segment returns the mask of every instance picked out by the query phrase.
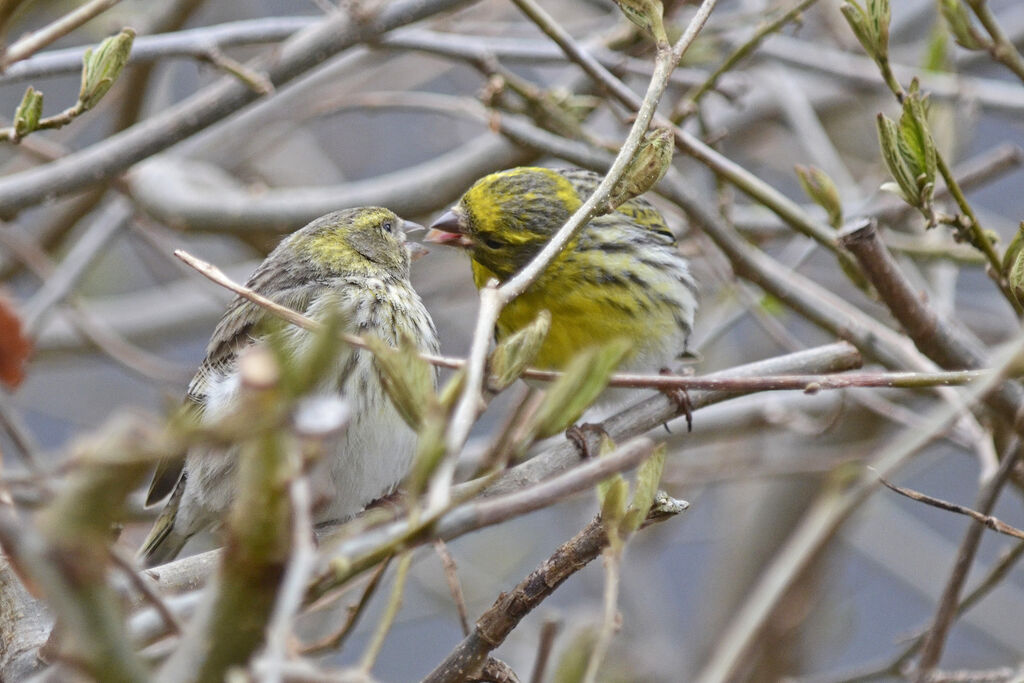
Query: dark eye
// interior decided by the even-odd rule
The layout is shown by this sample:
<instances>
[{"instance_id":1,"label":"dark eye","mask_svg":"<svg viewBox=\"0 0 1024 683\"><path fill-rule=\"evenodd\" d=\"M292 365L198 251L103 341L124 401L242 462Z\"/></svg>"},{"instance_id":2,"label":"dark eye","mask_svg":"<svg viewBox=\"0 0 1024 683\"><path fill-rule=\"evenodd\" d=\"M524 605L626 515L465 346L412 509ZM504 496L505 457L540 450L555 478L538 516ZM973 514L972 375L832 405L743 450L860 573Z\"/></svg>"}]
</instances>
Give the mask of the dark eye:
<instances>
[{"instance_id":1,"label":"dark eye","mask_svg":"<svg viewBox=\"0 0 1024 683\"><path fill-rule=\"evenodd\" d=\"M381 226L384 231L390 234L393 230L392 222L390 221L385 221Z\"/></svg>"},{"instance_id":2,"label":"dark eye","mask_svg":"<svg viewBox=\"0 0 1024 683\"><path fill-rule=\"evenodd\" d=\"M495 250L500 249L504 246L502 242L486 236L483 240L488 247Z\"/></svg>"}]
</instances>

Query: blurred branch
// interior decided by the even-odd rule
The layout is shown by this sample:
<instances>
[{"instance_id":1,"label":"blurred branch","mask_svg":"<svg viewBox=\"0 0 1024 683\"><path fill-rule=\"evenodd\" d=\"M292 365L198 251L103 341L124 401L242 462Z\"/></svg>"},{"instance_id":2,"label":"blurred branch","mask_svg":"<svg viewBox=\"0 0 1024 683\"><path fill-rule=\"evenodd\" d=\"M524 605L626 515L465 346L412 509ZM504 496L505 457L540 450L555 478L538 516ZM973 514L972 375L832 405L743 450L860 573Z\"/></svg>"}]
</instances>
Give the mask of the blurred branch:
<instances>
[{"instance_id":1,"label":"blurred branch","mask_svg":"<svg viewBox=\"0 0 1024 683\"><path fill-rule=\"evenodd\" d=\"M178 646L159 671L158 680L164 683L179 681L222 681L229 668L244 664L262 644L280 594L294 541L292 524L293 512L288 488L280 483L299 476L301 463L295 440L287 438L272 419L265 421L253 436L241 443L237 469L237 490L225 523L226 544L215 579L206 588L206 598L189 624ZM290 398L277 387L278 367L270 351L263 354L249 353L239 365L243 411L251 416L269 412ZM269 387L266 382L267 376L273 378ZM300 552L295 557L301 561L304 555Z\"/></svg>"},{"instance_id":2,"label":"blurred branch","mask_svg":"<svg viewBox=\"0 0 1024 683\"><path fill-rule=\"evenodd\" d=\"M124 171L133 164L152 155L224 118L260 96L234 78L225 77L185 100L124 131L54 162L0 179L0 205L9 214L36 204L44 199L58 197L108 179ZM396 0L382 7L376 15L356 23L340 13L326 18L293 36L265 59L256 61L251 67L265 71L273 84L278 87L313 68L335 54L390 30L462 4L468 0Z\"/></svg>"},{"instance_id":3,"label":"blurred branch","mask_svg":"<svg viewBox=\"0 0 1024 683\"><path fill-rule=\"evenodd\" d=\"M39 50L62 37L118 3L121 0L91 0L39 30L30 33L18 40L0 54L0 72L5 71L8 67L16 62L26 59Z\"/></svg>"},{"instance_id":4,"label":"blurred branch","mask_svg":"<svg viewBox=\"0 0 1024 683\"><path fill-rule=\"evenodd\" d=\"M983 345L964 327L941 317L918 295L880 239L874 226L869 224L844 233L841 238L842 243L858 259L864 272L891 312L920 350L941 366L949 368L978 368L989 364ZM1017 424L1016 416L1024 406L1024 389L1015 381L1003 381L998 384L995 391L983 398L985 402L1018 430L1024 430L1024 425Z\"/></svg>"},{"instance_id":5,"label":"blurred branch","mask_svg":"<svg viewBox=\"0 0 1024 683\"><path fill-rule=\"evenodd\" d=\"M995 16L991 11L986 0L965 0L989 35L992 41L989 51L993 58L1004 65L1024 82L1024 59L1003 30Z\"/></svg>"},{"instance_id":6,"label":"blurred branch","mask_svg":"<svg viewBox=\"0 0 1024 683\"><path fill-rule=\"evenodd\" d=\"M788 36L774 35L761 46L760 54L804 69L819 72L848 83L875 88L884 84L872 59L817 42L812 42ZM1024 95L1019 88L1005 81L973 75L943 72L925 71L906 65L892 64L893 72L901 81L908 82L916 75L922 86L934 97L938 99L976 101L987 109L1015 114L1024 109Z\"/></svg>"},{"instance_id":7,"label":"blurred branch","mask_svg":"<svg viewBox=\"0 0 1024 683\"><path fill-rule=\"evenodd\" d=\"M926 428L906 430L879 451L870 463L871 470L863 471L855 481L844 486L838 480L829 486L805 514L780 550L763 571L760 578L717 641L715 648L696 680L700 683L720 683L731 679L767 618L771 615L796 578L825 547L840 527L877 487L879 477L890 477L950 422L958 417L962 410L958 405L946 403L932 412ZM1000 352L989 375L971 386L968 391L968 398L979 398L987 394L1002 381L1002 374L1024 350L1024 334L1019 334L1009 347Z\"/></svg>"},{"instance_id":8,"label":"blurred branch","mask_svg":"<svg viewBox=\"0 0 1024 683\"><path fill-rule=\"evenodd\" d=\"M475 480L456 486L454 493L457 498L478 493L485 497L513 494L573 468L581 462L577 444L567 440L523 463L504 471L494 480ZM728 372L733 376L756 376L764 373L783 374L790 372L838 372L859 366L861 356L847 343L837 343L730 368ZM604 421L601 426L614 441L621 442L648 431L680 415L680 405L668 396L659 393L623 410ZM222 551L211 551L162 565L147 572L160 586L163 591L172 593L193 589L210 573ZM333 554L350 556L361 553L390 539L405 538L406 543L411 542L407 522L395 522L365 536L341 541ZM478 528L485 521L473 515L473 502L455 508L433 524L433 537L448 540ZM693 391L690 400L694 410L737 397L737 393ZM598 445L596 436L587 433L588 443L595 453Z\"/></svg>"},{"instance_id":9,"label":"blurred branch","mask_svg":"<svg viewBox=\"0 0 1024 683\"><path fill-rule=\"evenodd\" d=\"M424 683L455 683L464 681L477 672L491 652L502 644L505 639L520 622L567 579L597 557L609 545L608 535L598 516L570 540L561 546L513 589L507 593L503 592L489 609L478 618L471 633L424 679ZM646 525L655 524L673 517L685 509L679 502L665 496L655 503L647 517Z\"/></svg>"},{"instance_id":10,"label":"blurred branch","mask_svg":"<svg viewBox=\"0 0 1024 683\"><path fill-rule=\"evenodd\" d=\"M191 229L241 233L292 230L297 226L340 207L369 205L387 206L401 215L414 216L426 214L445 206L477 178L500 167L526 162L535 156L532 151L520 149L499 138L481 137L420 164L364 180L335 185L295 188L270 188L255 196L243 185L216 167L199 161L157 156L134 168L128 179L133 199L148 212L171 225L187 226Z\"/></svg>"},{"instance_id":11,"label":"blurred branch","mask_svg":"<svg viewBox=\"0 0 1024 683\"><path fill-rule=\"evenodd\" d=\"M98 678L114 681L136 681L145 679L148 673L133 650L125 631L119 603L107 580L111 526L120 519L124 501L148 470L149 460L141 454L150 453L165 441L162 434L152 425L134 416L113 421L91 442L83 446L65 485L51 503L37 514L32 525L26 525L6 506L0 508L0 543L20 575L45 596L48 606L55 612L60 629L59 657L69 658Z\"/></svg>"}]
</instances>

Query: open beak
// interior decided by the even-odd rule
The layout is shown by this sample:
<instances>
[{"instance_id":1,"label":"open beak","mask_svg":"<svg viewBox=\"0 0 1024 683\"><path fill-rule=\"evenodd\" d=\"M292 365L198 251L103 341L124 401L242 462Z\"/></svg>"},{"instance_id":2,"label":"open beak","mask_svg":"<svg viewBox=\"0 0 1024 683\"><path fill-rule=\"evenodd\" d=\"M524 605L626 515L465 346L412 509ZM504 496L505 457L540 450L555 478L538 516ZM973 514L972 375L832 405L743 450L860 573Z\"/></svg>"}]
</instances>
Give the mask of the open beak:
<instances>
[{"instance_id":1,"label":"open beak","mask_svg":"<svg viewBox=\"0 0 1024 683\"><path fill-rule=\"evenodd\" d=\"M462 228L460 220L453 210L449 210L443 214L431 224L430 229L424 238L424 241L451 246L470 249L473 245L472 239L461 233Z\"/></svg>"}]
</instances>

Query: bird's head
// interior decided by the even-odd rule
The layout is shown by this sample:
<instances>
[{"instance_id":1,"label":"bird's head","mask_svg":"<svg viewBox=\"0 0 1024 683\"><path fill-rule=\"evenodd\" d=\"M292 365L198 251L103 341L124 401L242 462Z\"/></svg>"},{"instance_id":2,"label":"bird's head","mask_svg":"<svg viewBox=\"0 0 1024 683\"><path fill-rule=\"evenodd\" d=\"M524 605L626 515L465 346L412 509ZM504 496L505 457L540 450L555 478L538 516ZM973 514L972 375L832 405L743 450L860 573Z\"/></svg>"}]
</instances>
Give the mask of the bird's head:
<instances>
[{"instance_id":1,"label":"bird's head","mask_svg":"<svg viewBox=\"0 0 1024 683\"><path fill-rule=\"evenodd\" d=\"M538 167L520 167L488 175L476 182L462 197L456 206L439 217L430 227L426 241L467 249L474 260L502 279L509 277L529 262L557 230L581 204L576 191L564 176L550 169Z\"/></svg>"},{"instance_id":2,"label":"bird's head","mask_svg":"<svg viewBox=\"0 0 1024 683\"><path fill-rule=\"evenodd\" d=\"M292 235L277 248L293 249L300 255L299 262L306 263L324 275L331 276L353 273L374 273L384 272L399 278L408 278L410 262L427 251L420 245L406 241L406 232L423 229L421 225L402 219L388 209L377 207L362 207L336 211L316 219Z\"/></svg>"}]
</instances>

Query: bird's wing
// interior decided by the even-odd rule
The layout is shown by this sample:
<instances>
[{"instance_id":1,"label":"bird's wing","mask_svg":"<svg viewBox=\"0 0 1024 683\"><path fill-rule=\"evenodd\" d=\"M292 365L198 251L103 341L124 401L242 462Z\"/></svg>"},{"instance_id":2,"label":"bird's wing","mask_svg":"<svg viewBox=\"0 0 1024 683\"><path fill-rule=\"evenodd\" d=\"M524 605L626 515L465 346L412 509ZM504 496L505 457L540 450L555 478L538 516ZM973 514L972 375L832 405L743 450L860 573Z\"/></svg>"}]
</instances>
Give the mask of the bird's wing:
<instances>
[{"instance_id":1,"label":"bird's wing","mask_svg":"<svg viewBox=\"0 0 1024 683\"><path fill-rule=\"evenodd\" d=\"M231 372L240 351L255 342L256 327L274 317L261 307L241 297L236 297L218 322L207 348L207 354L188 386L186 409L196 411L196 417L201 417L205 408L210 381ZM305 311L316 288L307 281L296 280L292 286L280 287L283 274L269 269L265 260L249 279L246 286L276 302L298 311ZM152 505L172 492L180 479L184 464L183 456L159 460L146 497L146 505Z\"/></svg>"}]
</instances>

